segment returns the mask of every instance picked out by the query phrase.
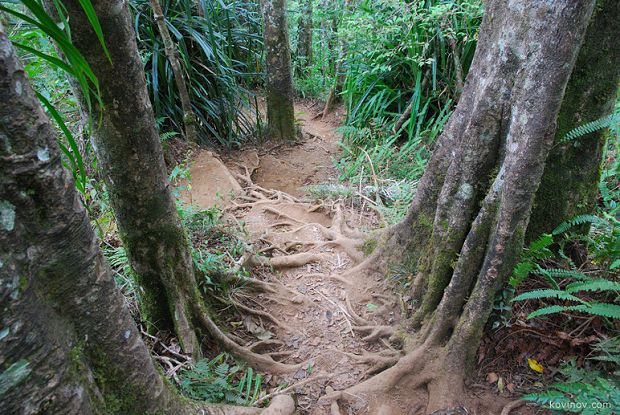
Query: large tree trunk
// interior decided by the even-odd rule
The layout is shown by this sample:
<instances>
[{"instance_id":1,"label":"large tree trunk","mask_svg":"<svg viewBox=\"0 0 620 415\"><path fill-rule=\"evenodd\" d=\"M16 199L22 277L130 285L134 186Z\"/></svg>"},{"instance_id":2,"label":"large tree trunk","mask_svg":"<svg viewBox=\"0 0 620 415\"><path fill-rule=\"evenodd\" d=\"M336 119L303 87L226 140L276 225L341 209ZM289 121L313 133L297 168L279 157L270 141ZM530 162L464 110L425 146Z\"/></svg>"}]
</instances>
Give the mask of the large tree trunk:
<instances>
[{"instance_id":1,"label":"large tree trunk","mask_svg":"<svg viewBox=\"0 0 620 415\"><path fill-rule=\"evenodd\" d=\"M295 124L292 77L291 68L291 59L288 30L286 0L261 0L264 28L264 43L266 59L267 128L267 138L278 140L293 140L297 138L297 128Z\"/></svg>"},{"instance_id":2,"label":"large tree trunk","mask_svg":"<svg viewBox=\"0 0 620 415\"><path fill-rule=\"evenodd\" d=\"M94 123L94 143L98 162L108 190L122 239L132 266L139 277L142 317L154 328L175 332L185 353L199 355L200 351L191 316L192 297L197 289L188 240L177 213L175 203L169 189L163 155L152 108L147 92L143 68L138 52L127 3L119 0L97 0L93 2L111 57L111 63L105 54L78 0L65 0L64 4L67 10L74 44L82 52L99 81L104 108L94 107L93 119L102 121Z\"/></svg>"},{"instance_id":3,"label":"large tree trunk","mask_svg":"<svg viewBox=\"0 0 620 415\"><path fill-rule=\"evenodd\" d=\"M105 262L86 213L79 200L69 173L62 168L60 151L54 138L54 131L30 86L0 23L0 310L0 372L3 378L0 393L0 414L226 414L256 414L261 410L250 408L214 407L192 403L179 397L159 374Z\"/></svg>"},{"instance_id":4,"label":"large tree trunk","mask_svg":"<svg viewBox=\"0 0 620 415\"><path fill-rule=\"evenodd\" d=\"M406 219L400 224L386 233L377 250L362 264L350 271L348 275L396 262L404 262L415 276L412 295L416 309L404 328L416 334L406 336L405 347L409 353L386 371L347 391L352 394L385 390L400 384L403 389L426 385L430 394L427 412L463 403L464 377L473 361L497 290L510 274L522 247L533 198L541 178L546 158L553 142L556 121L566 84L574 64L595 0L568 0L524 3L519 1L490 0L486 4L486 11L473 64L457 107L437 143Z\"/></svg>"},{"instance_id":5,"label":"large tree trunk","mask_svg":"<svg viewBox=\"0 0 620 415\"><path fill-rule=\"evenodd\" d=\"M304 75L305 71L312 63L313 56L312 53L313 25L313 7L312 0L305 0L301 5L301 14L298 23L298 32L297 53L299 74Z\"/></svg>"},{"instance_id":6,"label":"large tree trunk","mask_svg":"<svg viewBox=\"0 0 620 415\"><path fill-rule=\"evenodd\" d=\"M185 137L188 142L197 143L197 131L196 127L197 119L191 105L190 97L183 73L176 46L173 41L165 21L165 17L161 6L158 0L150 0L151 6L153 10L154 18L157 23L158 29L164 45L166 56L170 64L178 91L184 115L183 119L185 130ZM200 3L197 9L202 10Z\"/></svg>"},{"instance_id":7,"label":"large tree trunk","mask_svg":"<svg viewBox=\"0 0 620 415\"><path fill-rule=\"evenodd\" d=\"M569 81L559 115L554 147L551 151L546 164L540 187L537 192L525 240L531 241L544 233L550 232L561 223L578 215L590 213L594 210L598 193L602 152L609 130L602 130L586 135L566 144L559 144L567 132L579 126L601 118L609 114L614 110L620 77L620 2L615 0L603 0L598 2L586 33L585 39Z\"/></svg>"}]
</instances>

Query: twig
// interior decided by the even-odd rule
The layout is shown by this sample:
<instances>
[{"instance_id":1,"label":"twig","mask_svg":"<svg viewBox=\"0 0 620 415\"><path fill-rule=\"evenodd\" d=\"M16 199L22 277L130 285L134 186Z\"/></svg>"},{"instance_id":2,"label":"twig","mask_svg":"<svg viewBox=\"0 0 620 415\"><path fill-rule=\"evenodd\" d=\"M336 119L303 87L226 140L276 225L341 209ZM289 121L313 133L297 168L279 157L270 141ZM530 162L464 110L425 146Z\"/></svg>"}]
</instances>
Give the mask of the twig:
<instances>
[{"instance_id":1,"label":"twig","mask_svg":"<svg viewBox=\"0 0 620 415\"><path fill-rule=\"evenodd\" d=\"M315 381L327 378L330 378L338 375L336 374L331 376L324 374L311 377L303 380L278 391L273 392L264 396L256 401L253 405L257 405L261 403L278 395L284 394L294 389Z\"/></svg>"}]
</instances>

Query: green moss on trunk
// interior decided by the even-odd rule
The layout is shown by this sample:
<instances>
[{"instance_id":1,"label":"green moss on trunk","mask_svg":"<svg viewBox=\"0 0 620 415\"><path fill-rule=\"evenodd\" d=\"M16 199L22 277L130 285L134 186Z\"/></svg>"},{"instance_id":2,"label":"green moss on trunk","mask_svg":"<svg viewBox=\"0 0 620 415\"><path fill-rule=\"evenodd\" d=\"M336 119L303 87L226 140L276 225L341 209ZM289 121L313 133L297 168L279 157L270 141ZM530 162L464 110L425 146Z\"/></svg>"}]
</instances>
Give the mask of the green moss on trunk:
<instances>
[{"instance_id":1,"label":"green moss on trunk","mask_svg":"<svg viewBox=\"0 0 620 415\"><path fill-rule=\"evenodd\" d=\"M558 126L555 139L556 144L572 129L605 116L612 111L616 100L620 73L620 27L617 23L620 19L620 3L616 0L599 0L565 92L557 122ZM595 207L599 181L602 150L608 133L605 129L579 138L569 143L555 146L549 154L541 184L537 192L526 236L527 242L534 240L543 233L548 233L562 222L580 214L591 213ZM587 233L587 227L581 230Z\"/></svg>"}]
</instances>

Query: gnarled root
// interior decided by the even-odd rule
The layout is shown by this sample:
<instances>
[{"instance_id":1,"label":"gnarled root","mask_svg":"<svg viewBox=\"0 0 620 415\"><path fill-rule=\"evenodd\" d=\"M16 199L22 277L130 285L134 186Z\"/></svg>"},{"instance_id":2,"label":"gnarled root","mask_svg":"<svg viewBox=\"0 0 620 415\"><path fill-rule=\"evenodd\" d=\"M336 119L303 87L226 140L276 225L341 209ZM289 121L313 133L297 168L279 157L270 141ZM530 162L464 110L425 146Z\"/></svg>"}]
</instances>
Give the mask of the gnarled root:
<instances>
[{"instance_id":1,"label":"gnarled root","mask_svg":"<svg viewBox=\"0 0 620 415\"><path fill-rule=\"evenodd\" d=\"M320 254L308 253L299 253L286 256L275 257L268 259L268 264L275 268L275 269L300 267L309 263L315 262L319 262L324 259L324 255Z\"/></svg>"},{"instance_id":2,"label":"gnarled root","mask_svg":"<svg viewBox=\"0 0 620 415\"><path fill-rule=\"evenodd\" d=\"M462 401L464 380L462 371L447 367L444 350L440 348L429 348L423 345L402 357L392 366L380 373L348 389L323 396L320 400L321 403L329 403L338 400L352 402L357 399L366 399L370 396L378 394L386 393L397 386L405 390L411 390L424 386L428 387L429 397L426 413L431 413L436 410L446 408L457 408Z\"/></svg>"},{"instance_id":3,"label":"gnarled root","mask_svg":"<svg viewBox=\"0 0 620 415\"><path fill-rule=\"evenodd\" d=\"M274 316L269 312L246 306L242 303L230 297L230 301L233 306L246 312L250 314L256 315L264 318L270 321L274 324L288 332L293 334L294 330L279 319Z\"/></svg>"},{"instance_id":4,"label":"gnarled root","mask_svg":"<svg viewBox=\"0 0 620 415\"><path fill-rule=\"evenodd\" d=\"M361 339L367 342L375 342L384 337L390 337L395 333L395 329L391 326L385 325L376 325L360 316L355 312L351 304L348 296L346 296L345 301L348 312L355 324L352 328L355 332L360 332L367 335ZM375 297L379 297L377 294Z\"/></svg>"},{"instance_id":5,"label":"gnarled root","mask_svg":"<svg viewBox=\"0 0 620 415\"><path fill-rule=\"evenodd\" d=\"M226 350L236 357L242 359L252 367L258 370L275 374L281 374L294 372L305 365L303 364L285 364L274 360L271 356L258 354L246 347L240 345L224 334L214 322L209 317L205 310L198 304L194 304L194 313L196 318L212 337L217 342Z\"/></svg>"},{"instance_id":6,"label":"gnarled root","mask_svg":"<svg viewBox=\"0 0 620 415\"><path fill-rule=\"evenodd\" d=\"M346 352L335 349L337 351L361 363L372 365L366 372L367 376L373 375L382 371L396 364L402 356L401 352L390 350L386 350L376 353L369 352L364 350L361 355Z\"/></svg>"},{"instance_id":7,"label":"gnarled root","mask_svg":"<svg viewBox=\"0 0 620 415\"><path fill-rule=\"evenodd\" d=\"M192 404L196 407L184 412L185 414L207 415L293 415L295 412L295 403L293 399L290 395L278 395L272 398L270 405L266 408L247 407L226 405L208 404L204 405L198 404Z\"/></svg>"},{"instance_id":8,"label":"gnarled root","mask_svg":"<svg viewBox=\"0 0 620 415\"><path fill-rule=\"evenodd\" d=\"M363 333L364 334L369 333L361 339L370 343L375 342L382 338L386 337L390 337L396 332L392 326L380 325L371 325L369 326L354 326L352 327L354 331Z\"/></svg>"},{"instance_id":9,"label":"gnarled root","mask_svg":"<svg viewBox=\"0 0 620 415\"><path fill-rule=\"evenodd\" d=\"M500 415L509 415L511 411L520 407L526 404L526 401L520 400L514 400L505 405L503 409L502 410Z\"/></svg>"},{"instance_id":10,"label":"gnarled root","mask_svg":"<svg viewBox=\"0 0 620 415\"><path fill-rule=\"evenodd\" d=\"M293 399L290 395L276 395L272 400L271 404L265 409L261 413L261 415L292 415L295 411L295 403Z\"/></svg>"}]
</instances>

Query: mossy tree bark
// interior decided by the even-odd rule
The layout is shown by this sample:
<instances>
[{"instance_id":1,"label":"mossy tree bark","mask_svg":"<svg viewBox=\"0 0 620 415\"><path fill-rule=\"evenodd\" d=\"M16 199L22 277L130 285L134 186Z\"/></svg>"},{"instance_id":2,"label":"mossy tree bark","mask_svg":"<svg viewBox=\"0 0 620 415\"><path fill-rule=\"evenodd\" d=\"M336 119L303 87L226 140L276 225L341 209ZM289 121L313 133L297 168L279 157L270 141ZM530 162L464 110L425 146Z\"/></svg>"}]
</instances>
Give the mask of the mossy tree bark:
<instances>
[{"instance_id":1,"label":"mossy tree bark","mask_svg":"<svg viewBox=\"0 0 620 415\"><path fill-rule=\"evenodd\" d=\"M528 229L526 235L526 240L530 241L545 233L550 232L561 223L578 215L592 213L595 207L598 194L602 153L608 134L608 130L602 130L586 135L566 144L559 144L563 137L571 130L583 124L597 120L609 114L614 110L620 78L620 36L620 2L612 0L598 0L574 69L571 75L560 111L554 146L549 155L541 183L536 195Z\"/></svg>"},{"instance_id":2,"label":"mossy tree bark","mask_svg":"<svg viewBox=\"0 0 620 415\"><path fill-rule=\"evenodd\" d=\"M166 56L170 64L172 70L184 115L185 138L188 142L197 143L197 127L196 129L197 118L192 108L190 96L187 86L176 46L171 36L165 21L165 16L162 8L158 0L150 0L154 18L157 23L158 29L164 45ZM198 5L199 10L202 10L201 5Z\"/></svg>"},{"instance_id":3,"label":"mossy tree bark","mask_svg":"<svg viewBox=\"0 0 620 415\"><path fill-rule=\"evenodd\" d=\"M177 395L159 374L106 264L86 213L80 202L70 174L61 166L61 154L54 137L55 133L30 86L24 71L0 23L0 310L0 370L3 380L0 390L0 414L61 414L256 414L261 410L251 408L215 407L191 403Z\"/></svg>"},{"instance_id":4,"label":"mossy tree bark","mask_svg":"<svg viewBox=\"0 0 620 415\"><path fill-rule=\"evenodd\" d=\"M312 64L313 56L312 46L313 36L313 5L312 0L305 0L301 5L301 14L298 23L298 31L297 54L298 62L297 67L300 75L303 75L308 67Z\"/></svg>"},{"instance_id":5,"label":"mossy tree bark","mask_svg":"<svg viewBox=\"0 0 620 415\"><path fill-rule=\"evenodd\" d=\"M122 240L133 268L139 277L141 310L146 321L153 327L175 333L184 351L196 356L201 353L192 318L192 299L197 289L188 239L181 224L167 180L163 154L150 101L147 92L143 68L138 52L127 3L120 0L94 0L93 4L101 25L105 40L111 55L111 61L107 58L78 0L65 0L64 4L68 14L74 44L85 57L99 81L104 108L94 107L93 120L102 120L94 124L94 143L99 166L110 196Z\"/></svg>"},{"instance_id":6,"label":"mossy tree bark","mask_svg":"<svg viewBox=\"0 0 620 415\"><path fill-rule=\"evenodd\" d=\"M294 94L291 69L291 57L288 30L286 0L261 0L264 30L264 43L266 59L266 84L267 108L267 137L275 140L295 140L298 134L294 113Z\"/></svg>"},{"instance_id":7,"label":"mossy tree bark","mask_svg":"<svg viewBox=\"0 0 620 415\"><path fill-rule=\"evenodd\" d=\"M428 411L462 404L464 379L474 359L496 292L510 274L521 250L534 195L540 182L546 158L553 142L556 120L567 82L577 56L595 0L566 0L523 4L518 1L491 0L487 2L475 57L459 103L437 143L406 219L387 232L379 248L362 264L348 274L353 275L361 270L397 262L407 262L414 275L412 294L415 310L407 324L406 349L409 353L391 368L348 391L352 394L388 389L400 383L401 387L427 386L429 393Z\"/></svg>"}]
</instances>

